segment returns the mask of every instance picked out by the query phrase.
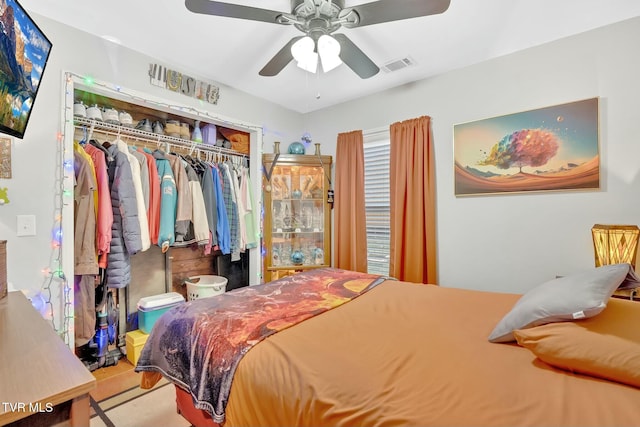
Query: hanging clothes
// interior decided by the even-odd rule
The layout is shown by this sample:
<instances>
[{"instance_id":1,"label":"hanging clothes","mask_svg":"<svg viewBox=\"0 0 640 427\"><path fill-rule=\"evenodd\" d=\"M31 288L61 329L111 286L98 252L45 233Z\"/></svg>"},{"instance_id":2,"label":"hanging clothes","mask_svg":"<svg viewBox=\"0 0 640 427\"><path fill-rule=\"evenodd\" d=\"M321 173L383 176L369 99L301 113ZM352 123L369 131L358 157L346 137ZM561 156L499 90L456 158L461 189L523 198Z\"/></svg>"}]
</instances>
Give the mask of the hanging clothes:
<instances>
[{"instance_id":1,"label":"hanging clothes","mask_svg":"<svg viewBox=\"0 0 640 427\"><path fill-rule=\"evenodd\" d=\"M114 220L112 228L112 240L108 259L106 281L107 287L118 288L126 287L130 283L131 273L130 256L142 251L140 223L138 219L138 209L131 169L127 155L119 150L116 145L109 145L108 150L111 160L108 164L108 170L112 208Z\"/></svg>"},{"instance_id":2,"label":"hanging clothes","mask_svg":"<svg viewBox=\"0 0 640 427\"><path fill-rule=\"evenodd\" d=\"M157 245L165 252L175 243L175 229L177 204L178 198L176 184L169 160L165 157L165 153L156 149L153 153L158 172L160 184L160 216L158 237L158 241Z\"/></svg>"},{"instance_id":3,"label":"hanging clothes","mask_svg":"<svg viewBox=\"0 0 640 427\"><path fill-rule=\"evenodd\" d=\"M147 164L149 180L149 205L147 211L149 230L151 244L156 245L158 244L158 237L160 221L160 181L155 159L152 154L147 152L142 148L138 148L138 152L144 155L147 160Z\"/></svg>"},{"instance_id":4,"label":"hanging clothes","mask_svg":"<svg viewBox=\"0 0 640 427\"><path fill-rule=\"evenodd\" d=\"M80 347L88 343L94 337L96 328L95 290L95 276L89 275L74 275L74 327L75 347Z\"/></svg>"},{"instance_id":5,"label":"hanging clothes","mask_svg":"<svg viewBox=\"0 0 640 427\"><path fill-rule=\"evenodd\" d=\"M102 165L95 170L96 246L99 267L106 269L112 247L121 246L113 240L113 232L119 227L115 218L118 207L112 204L112 183L117 182L119 188L127 185L110 176L109 168L119 164L111 146L115 146L118 152L126 156L130 170L130 180L135 198L139 224L141 252L156 244L165 251L171 246L178 247L196 244L203 247L204 253L220 252L225 255L231 254L234 261L240 260L239 254L255 244L255 238L247 238L247 220L253 205L242 182L242 166L233 155L224 155L226 163L220 158L220 154L204 151L207 155L214 154L219 163L212 163L209 156L206 161L198 157L204 152L199 150L195 156L167 152L142 147L138 148L127 142L129 137L119 133L114 140L101 144L94 140L87 143L83 154L92 160L92 165ZM113 282L107 286L123 287L127 284ZM172 144L167 144L168 150L172 149ZM105 183L98 186L98 181Z\"/></svg>"},{"instance_id":6,"label":"hanging clothes","mask_svg":"<svg viewBox=\"0 0 640 427\"><path fill-rule=\"evenodd\" d=\"M232 162L228 161L223 164L224 166L229 178L231 188L232 202L235 210L234 217L230 219L230 224L233 220L235 223L229 227L232 229L232 242L231 246L232 250L231 256L231 261L240 261L240 252L244 252L244 247L241 241L241 237L244 226L244 211L239 199L239 184L237 175Z\"/></svg>"},{"instance_id":7,"label":"hanging clothes","mask_svg":"<svg viewBox=\"0 0 640 427\"><path fill-rule=\"evenodd\" d=\"M231 254L231 239L229 222L223 187L222 175L216 164L211 165L212 176L214 183L216 202L216 214L217 216L216 231L219 249L223 255Z\"/></svg>"},{"instance_id":8,"label":"hanging clothes","mask_svg":"<svg viewBox=\"0 0 640 427\"><path fill-rule=\"evenodd\" d=\"M95 180L95 169L90 158L88 159L83 155L84 149L74 143L74 176L75 180L74 191L74 312L75 343L77 347L83 345L92 339L95 333L96 314L95 309L95 291L94 278L98 273L97 253L95 244L96 214L94 191L97 187Z\"/></svg>"},{"instance_id":9,"label":"hanging clothes","mask_svg":"<svg viewBox=\"0 0 640 427\"><path fill-rule=\"evenodd\" d=\"M149 249L150 245L150 241L148 223L144 201L144 196L142 186L141 172L140 165L137 158L130 152L127 143L118 137L113 143L118 149L122 153L126 156L131 170L131 177L135 194L136 206L138 213L137 218L139 222L141 243L142 247L141 251L145 251Z\"/></svg>"},{"instance_id":10,"label":"hanging clothes","mask_svg":"<svg viewBox=\"0 0 640 427\"><path fill-rule=\"evenodd\" d=\"M97 221L96 234L97 242L96 246L98 255L98 264L100 268L105 268L107 261L106 255L110 250L112 235L113 215L109 185L109 181L105 151L101 150L91 143L83 144L83 149L90 155L93 161L96 173L98 194L97 213Z\"/></svg>"},{"instance_id":11,"label":"hanging clothes","mask_svg":"<svg viewBox=\"0 0 640 427\"><path fill-rule=\"evenodd\" d=\"M174 177L177 190L176 219L175 217L175 244L181 245L185 245L185 237L189 229L189 225L192 221L192 206L191 193L189 187L189 180L181 159L178 155L166 154L165 157L169 161Z\"/></svg>"},{"instance_id":12,"label":"hanging clothes","mask_svg":"<svg viewBox=\"0 0 640 427\"><path fill-rule=\"evenodd\" d=\"M211 253L212 248L218 247L217 228L217 206L214 183L212 173L212 166L203 163L203 172L200 177L201 185L207 218L209 234L209 241L204 248L204 254L207 255Z\"/></svg>"},{"instance_id":13,"label":"hanging clothes","mask_svg":"<svg viewBox=\"0 0 640 427\"><path fill-rule=\"evenodd\" d=\"M86 152L81 144L74 140L74 162L75 160L75 154L79 155L87 162L93 181L94 186L91 191L91 194L94 200L94 215L97 219L98 192L97 189L97 178L95 166L93 160L90 155Z\"/></svg>"},{"instance_id":14,"label":"hanging clothes","mask_svg":"<svg viewBox=\"0 0 640 427\"><path fill-rule=\"evenodd\" d=\"M147 160L146 156L140 152L137 151L136 147L130 145L128 148L131 155L137 159L140 167L140 176L144 207L145 209L145 214L149 210L150 187L150 179L148 171Z\"/></svg>"},{"instance_id":15,"label":"hanging clothes","mask_svg":"<svg viewBox=\"0 0 640 427\"><path fill-rule=\"evenodd\" d=\"M250 176L249 169L248 167L242 167L241 172L240 190L241 198L244 202L245 220L244 238L245 242L245 248L248 249L254 248L258 246L259 237L259 226L257 222L258 214L254 209L256 208Z\"/></svg>"},{"instance_id":16,"label":"hanging clothes","mask_svg":"<svg viewBox=\"0 0 640 427\"><path fill-rule=\"evenodd\" d=\"M83 149L78 146L74 148L74 169L75 175L74 198L74 275L98 275L98 267L96 247L96 210L94 192L98 190L95 181L95 170L89 156L88 160Z\"/></svg>"},{"instance_id":17,"label":"hanging clothes","mask_svg":"<svg viewBox=\"0 0 640 427\"><path fill-rule=\"evenodd\" d=\"M199 178L193 167L183 160L183 163L187 174L192 203L192 219L186 238L186 242L195 243L201 246L209 242L209 230L206 209L202 190Z\"/></svg>"}]
</instances>

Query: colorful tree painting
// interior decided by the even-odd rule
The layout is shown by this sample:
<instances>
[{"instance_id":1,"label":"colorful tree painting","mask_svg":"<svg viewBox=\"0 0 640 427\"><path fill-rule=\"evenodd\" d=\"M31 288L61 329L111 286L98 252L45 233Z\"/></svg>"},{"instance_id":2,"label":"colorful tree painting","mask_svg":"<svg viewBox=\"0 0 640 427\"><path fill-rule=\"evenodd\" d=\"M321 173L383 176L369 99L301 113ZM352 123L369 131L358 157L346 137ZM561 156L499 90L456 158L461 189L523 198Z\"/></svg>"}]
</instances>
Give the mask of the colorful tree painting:
<instances>
[{"instance_id":1,"label":"colorful tree painting","mask_svg":"<svg viewBox=\"0 0 640 427\"><path fill-rule=\"evenodd\" d=\"M490 154L484 159L478 162L479 165L493 165L501 169L507 169L513 166L518 166L522 173L522 166L527 166L536 167L545 165L558 152L559 142L557 136L552 132L539 129L522 129L514 132L506 136L492 147Z\"/></svg>"},{"instance_id":2,"label":"colorful tree painting","mask_svg":"<svg viewBox=\"0 0 640 427\"><path fill-rule=\"evenodd\" d=\"M584 100L454 125L454 171L456 196L542 191L600 189L599 140L598 118L599 112L599 98L592 98Z\"/></svg>"}]
</instances>

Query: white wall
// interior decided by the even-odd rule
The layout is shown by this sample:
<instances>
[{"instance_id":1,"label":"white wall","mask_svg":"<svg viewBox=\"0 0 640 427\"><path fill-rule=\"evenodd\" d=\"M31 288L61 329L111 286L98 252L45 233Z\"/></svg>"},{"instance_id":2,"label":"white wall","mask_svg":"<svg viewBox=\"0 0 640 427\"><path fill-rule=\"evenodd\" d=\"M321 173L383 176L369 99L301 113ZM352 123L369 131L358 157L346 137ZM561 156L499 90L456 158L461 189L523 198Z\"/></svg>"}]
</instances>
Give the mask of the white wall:
<instances>
[{"instance_id":1,"label":"white wall","mask_svg":"<svg viewBox=\"0 0 640 427\"><path fill-rule=\"evenodd\" d=\"M640 48L640 17L631 20L479 64L312 113L305 117L315 142L322 142L323 154L334 154L337 133L358 129L376 129L398 121L426 115L432 117L436 162L437 202L437 238L439 285L520 293L557 275L590 268L594 265L590 229L595 223L640 224ZM455 124L584 99L600 96L601 191L501 195L457 198L454 194L453 158L453 128Z\"/></svg>"},{"instance_id":2,"label":"white wall","mask_svg":"<svg viewBox=\"0 0 640 427\"><path fill-rule=\"evenodd\" d=\"M198 100L151 85L147 73L149 63L157 62L152 58L33 13L34 19L53 44L52 53L43 77L24 140L16 139L12 150L12 179L0 180L0 187L7 187L10 203L0 207L0 239L7 239L7 275L12 289L36 291L43 285L45 277L41 270L58 262L51 248L51 234L55 214L54 205L58 184L55 180L58 154L58 150L62 145L56 138L58 132L62 131L61 108L63 102L64 72L70 72L83 76L90 76L99 81L112 83L139 93L147 93L153 98L166 100L170 104L191 107L216 115L262 126L264 130L263 144L270 148L274 140L294 140L301 135L301 115L232 88L220 85L220 99L217 105L202 103ZM32 237L16 237L16 215L36 215L37 235ZM215 69L209 77L190 73L189 64L163 64L199 79L214 83ZM56 307L54 312L59 316L61 307ZM73 272L65 271L67 277L72 278ZM56 324L61 320L57 317Z\"/></svg>"}]
</instances>

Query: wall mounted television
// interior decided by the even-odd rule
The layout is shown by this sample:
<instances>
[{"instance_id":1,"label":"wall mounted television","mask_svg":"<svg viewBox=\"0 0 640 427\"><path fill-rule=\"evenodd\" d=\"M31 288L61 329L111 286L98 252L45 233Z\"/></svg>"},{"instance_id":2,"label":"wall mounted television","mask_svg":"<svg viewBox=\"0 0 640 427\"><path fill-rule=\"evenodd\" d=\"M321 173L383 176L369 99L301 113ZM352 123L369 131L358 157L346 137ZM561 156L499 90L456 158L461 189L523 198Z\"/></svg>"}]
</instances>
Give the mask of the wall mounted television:
<instances>
[{"instance_id":1,"label":"wall mounted television","mask_svg":"<svg viewBox=\"0 0 640 427\"><path fill-rule=\"evenodd\" d=\"M22 139L24 135L40 85L41 79L51 51L52 44L22 6L15 0L0 0L0 132Z\"/></svg>"}]
</instances>

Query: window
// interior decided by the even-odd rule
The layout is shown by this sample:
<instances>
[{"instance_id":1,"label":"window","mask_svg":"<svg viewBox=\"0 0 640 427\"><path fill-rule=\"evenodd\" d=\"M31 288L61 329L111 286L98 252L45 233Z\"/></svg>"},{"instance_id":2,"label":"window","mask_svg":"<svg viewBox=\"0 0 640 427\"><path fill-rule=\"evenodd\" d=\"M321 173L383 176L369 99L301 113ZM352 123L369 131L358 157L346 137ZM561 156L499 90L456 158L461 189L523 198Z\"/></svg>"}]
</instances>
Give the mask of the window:
<instances>
[{"instance_id":1,"label":"window","mask_svg":"<svg viewBox=\"0 0 640 427\"><path fill-rule=\"evenodd\" d=\"M390 184L389 165L390 143L389 130L378 132L364 133L364 164L365 186L365 199L368 272L372 274L389 275L390 245Z\"/></svg>"}]
</instances>

